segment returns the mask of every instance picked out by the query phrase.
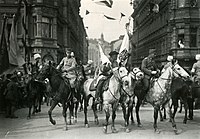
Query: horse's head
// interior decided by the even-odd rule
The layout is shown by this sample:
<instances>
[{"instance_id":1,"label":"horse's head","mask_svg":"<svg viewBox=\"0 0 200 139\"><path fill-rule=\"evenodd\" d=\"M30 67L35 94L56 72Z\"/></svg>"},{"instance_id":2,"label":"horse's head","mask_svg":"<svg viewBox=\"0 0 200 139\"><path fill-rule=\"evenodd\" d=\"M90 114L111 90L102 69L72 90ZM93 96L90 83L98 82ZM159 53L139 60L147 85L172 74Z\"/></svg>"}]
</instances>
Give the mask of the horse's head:
<instances>
[{"instance_id":1,"label":"horse's head","mask_svg":"<svg viewBox=\"0 0 200 139\"><path fill-rule=\"evenodd\" d=\"M144 74L138 67L134 67L136 68L133 68L132 72L134 75L136 79L136 80L140 80L144 78Z\"/></svg>"},{"instance_id":2,"label":"horse's head","mask_svg":"<svg viewBox=\"0 0 200 139\"><path fill-rule=\"evenodd\" d=\"M46 64L41 68L39 73L36 78L37 80L41 80L41 81L45 80L45 79L50 77L52 73L52 70L55 69L52 65L52 63L50 62L47 64Z\"/></svg>"},{"instance_id":3,"label":"horse's head","mask_svg":"<svg viewBox=\"0 0 200 139\"><path fill-rule=\"evenodd\" d=\"M188 72L185 72L187 71L183 69L178 63L179 62L175 62L174 64L173 62L171 69L172 69L173 77L177 78L175 77L177 77L185 79L189 79L190 78L190 74L189 76Z\"/></svg>"},{"instance_id":4,"label":"horse's head","mask_svg":"<svg viewBox=\"0 0 200 139\"><path fill-rule=\"evenodd\" d=\"M81 65L78 65L76 69L77 76L77 80L81 82L82 82L86 79L86 75L84 69L85 68Z\"/></svg>"}]
</instances>

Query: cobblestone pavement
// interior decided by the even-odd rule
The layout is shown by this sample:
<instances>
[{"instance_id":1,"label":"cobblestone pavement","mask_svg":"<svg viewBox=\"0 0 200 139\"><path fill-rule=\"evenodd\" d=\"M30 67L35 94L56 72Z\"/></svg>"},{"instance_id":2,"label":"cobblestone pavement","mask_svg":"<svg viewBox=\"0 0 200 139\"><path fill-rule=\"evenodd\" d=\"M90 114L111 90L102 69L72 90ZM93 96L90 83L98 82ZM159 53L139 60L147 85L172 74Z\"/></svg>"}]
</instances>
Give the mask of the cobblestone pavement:
<instances>
[{"instance_id":1,"label":"cobblestone pavement","mask_svg":"<svg viewBox=\"0 0 200 139\"><path fill-rule=\"evenodd\" d=\"M153 110L151 106L141 107L140 116L141 114L141 121L143 126L138 128L136 124L130 126L131 132L127 134L124 130L122 112L120 108L117 113L116 123L116 127L119 133L111 133L110 126L107 134L104 134L102 129L103 129L102 125L104 122L105 114L100 112L98 113L100 125L95 125L92 111L89 106L88 116L90 127L85 129L84 124L84 113L79 111L78 116L78 123L68 126L69 130L65 132L63 129L64 125L64 121L62 115L62 108L56 107L53 113L53 117L57 123L56 125L51 125L48 119L47 111L49 107L43 104L42 108L42 112L35 115L31 119L27 120L28 109L26 108L20 109L16 111L16 115L20 118L16 119L12 119L4 118L4 115L0 114L0 138L30 139L55 139L68 139L66 138L73 139L102 139L135 139L161 139L165 138L170 139L194 139L200 139L200 110L194 110L194 120L190 121L186 124L182 124L183 118L184 113L177 113L176 120L177 126L182 132L181 134L175 135L171 127L171 123L166 120L163 122L158 121L158 126L162 132L159 134L154 133L153 126Z\"/></svg>"}]
</instances>

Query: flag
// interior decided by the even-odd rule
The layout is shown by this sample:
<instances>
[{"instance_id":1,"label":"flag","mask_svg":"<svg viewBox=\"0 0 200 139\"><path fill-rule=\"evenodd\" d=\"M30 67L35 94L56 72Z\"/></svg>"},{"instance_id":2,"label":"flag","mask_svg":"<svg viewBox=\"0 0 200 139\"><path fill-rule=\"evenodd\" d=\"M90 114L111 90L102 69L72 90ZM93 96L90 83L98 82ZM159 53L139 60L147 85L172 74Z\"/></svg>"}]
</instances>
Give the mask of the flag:
<instances>
[{"instance_id":1,"label":"flag","mask_svg":"<svg viewBox=\"0 0 200 139\"><path fill-rule=\"evenodd\" d=\"M110 8L112 8L113 2L113 0L97 0L93 2L96 2L94 3L101 5L106 6Z\"/></svg>"},{"instance_id":2,"label":"flag","mask_svg":"<svg viewBox=\"0 0 200 139\"><path fill-rule=\"evenodd\" d=\"M8 51L9 59L9 63L16 66L21 66L26 63L25 62L25 61L21 54L21 52L17 42L17 38L15 30L15 17L13 17L13 19L10 33L9 42L10 42L9 45Z\"/></svg>"},{"instance_id":3,"label":"flag","mask_svg":"<svg viewBox=\"0 0 200 139\"><path fill-rule=\"evenodd\" d=\"M110 20L116 20L118 19L108 16L105 15L103 16Z\"/></svg>"},{"instance_id":4,"label":"flag","mask_svg":"<svg viewBox=\"0 0 200 139\"><path fill-rule=\"evenodd\" d=\"M118 63L121 63L122 66L125 66L128 60L129 54L129 37L127 32L126 32L124 37L120 48L119 53L117 60Z\"/></svg>"},{"instance_id":5,"label":"flag","mask_svg":"<svg viewBox=\"0 0 200 139\"><path fill-rule=\"evenodd\" d=\"M87 9L86 11L86 15L88 15L90 13Z\"/></svg>"},{"instance_id":6,"label":"flag","mask_svg":"<svg viewBox=\"0 0 200 139\"><path fill-rule=\"evenodd\" d=\"M1 36L0 45L0 74L9 68L9 61L8 57L7 44L8 44L7 41L7 26L6 28L7 24L7 19L8 18L4 17L4 21L3 23Z\"/></svg>"},{"instance_id":7,"label":"flag","mask_svg":"<svg viewBox=\"0 0 200 139\"><path fill-rule=\"evenodd\" d=\"M105 55L103 51L100 43L98 43L99 50L100 54L100 62L101 60L102 64L107 63L111 63L107 56Z\"/></svg>"}]
</instances>

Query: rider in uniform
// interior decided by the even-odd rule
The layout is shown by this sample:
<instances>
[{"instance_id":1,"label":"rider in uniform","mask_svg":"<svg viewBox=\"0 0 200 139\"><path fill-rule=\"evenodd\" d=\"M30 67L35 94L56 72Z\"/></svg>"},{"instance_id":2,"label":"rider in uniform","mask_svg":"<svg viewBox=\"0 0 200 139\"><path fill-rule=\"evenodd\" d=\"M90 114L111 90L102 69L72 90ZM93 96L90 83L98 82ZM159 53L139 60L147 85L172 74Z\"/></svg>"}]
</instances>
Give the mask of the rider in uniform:
<instances>
[{"instance_id":1,"label":"rider in uniform","mask_svg":"<svg viewBox=\"0 0 200 139\"><path fill-rule=\"evenodd\" d=\"M200 82L197 81L200 81L200 54L197 54L195 57L195 58L197 61L195 64L194 62L191 72L193 76L193 81L199 83L200 83Z\"/></svg>"},{"instance_id":2,"label":"rider in uniform","mask_svg":"<svg viewBox=\"0 0 200 139\"><path fill-rule=\"evenodd\" d=\"M102 102L102 95L103 91L102 89L105 81L112 76L112 68L118 67L117 58L118 52L114 51L112 51L108 54L110 55L110 59L109 59L111 63L102 63L97 70L99 70L99 76L97 80L96 92L95 97L95 102L98 103Z\"/></svg>"},{"instance_id":3,"label":"rider in uniform","mask_svg":"<svg viewBox=\"0 0 200 139\"><path fill-rule=\"evenodd\" d=\"M63 77L69 79L70 85L72 89L72 90L75 94L75 81L77 77L76 71L75 71L77 64L77 63L74 57L71 57L71 52L72 52L70 48L69 48L67 49L66 50L66 57L63 58L57 67L57 69L61 70L63 74ZM74 96L73 99L75 103L77 100Z\"/></svg>"},{"instance_id":4,"label":"rider in uniform","mask_svg":"<svg viewBox=\"0 0 200 139\"><path fill-rule=\"evenodd\" d=\"M148 57L145 57L142 61L141 69L144 73L144 77L142 81L143 82L143 86L142 90L144 90L141 92L146 93L147 93L147 92L149 88L150 83L150 79L154 76L158 74L159 71L156 64L154 59L155 57L155 49L151 49L150 48Z\"/></svg>"},{"instance_id":5,"label":"rider in uniform","mask_svg":"<svg viewBox=\"0 0 200 139\"><path fill-rule=\"evenodd\" d=\"M88 78L93 78L94 74L94 68L93 64L94 62L92 60L88 60L87 64L85 65L84 66L84 70L87 77Z\"/></svg>"},{"instance_id":6,"label":"rider in uniform","mask_svg":"<svg viewBox=\"0 0 200 139\"><path fill-rule=\"evenodd\" d=\"M39 73L39 69L40 70L42 66L41 61L41 55L37 53L35 54L34 55L34 62L32 63L32 67L31 71L33 76L35 76Z\"/></svg>"}]
</instances>

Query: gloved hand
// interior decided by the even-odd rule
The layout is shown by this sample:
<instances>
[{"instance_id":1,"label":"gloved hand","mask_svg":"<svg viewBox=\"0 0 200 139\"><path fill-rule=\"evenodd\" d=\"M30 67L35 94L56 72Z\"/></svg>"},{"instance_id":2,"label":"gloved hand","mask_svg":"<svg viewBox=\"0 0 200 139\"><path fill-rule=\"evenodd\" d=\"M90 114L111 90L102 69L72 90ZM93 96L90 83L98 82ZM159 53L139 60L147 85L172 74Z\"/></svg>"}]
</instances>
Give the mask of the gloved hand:
<instances>
[{"instance_id":1,"label":"gloved hand","mask_svg":"<svg viewBox=\"0 0 200 139\"><path fill-rule=\"evenodd\" d=\"M157 75L157 71L151 71L151 74L155 75L156 73Z\"/></svg>"}]
</instances>

